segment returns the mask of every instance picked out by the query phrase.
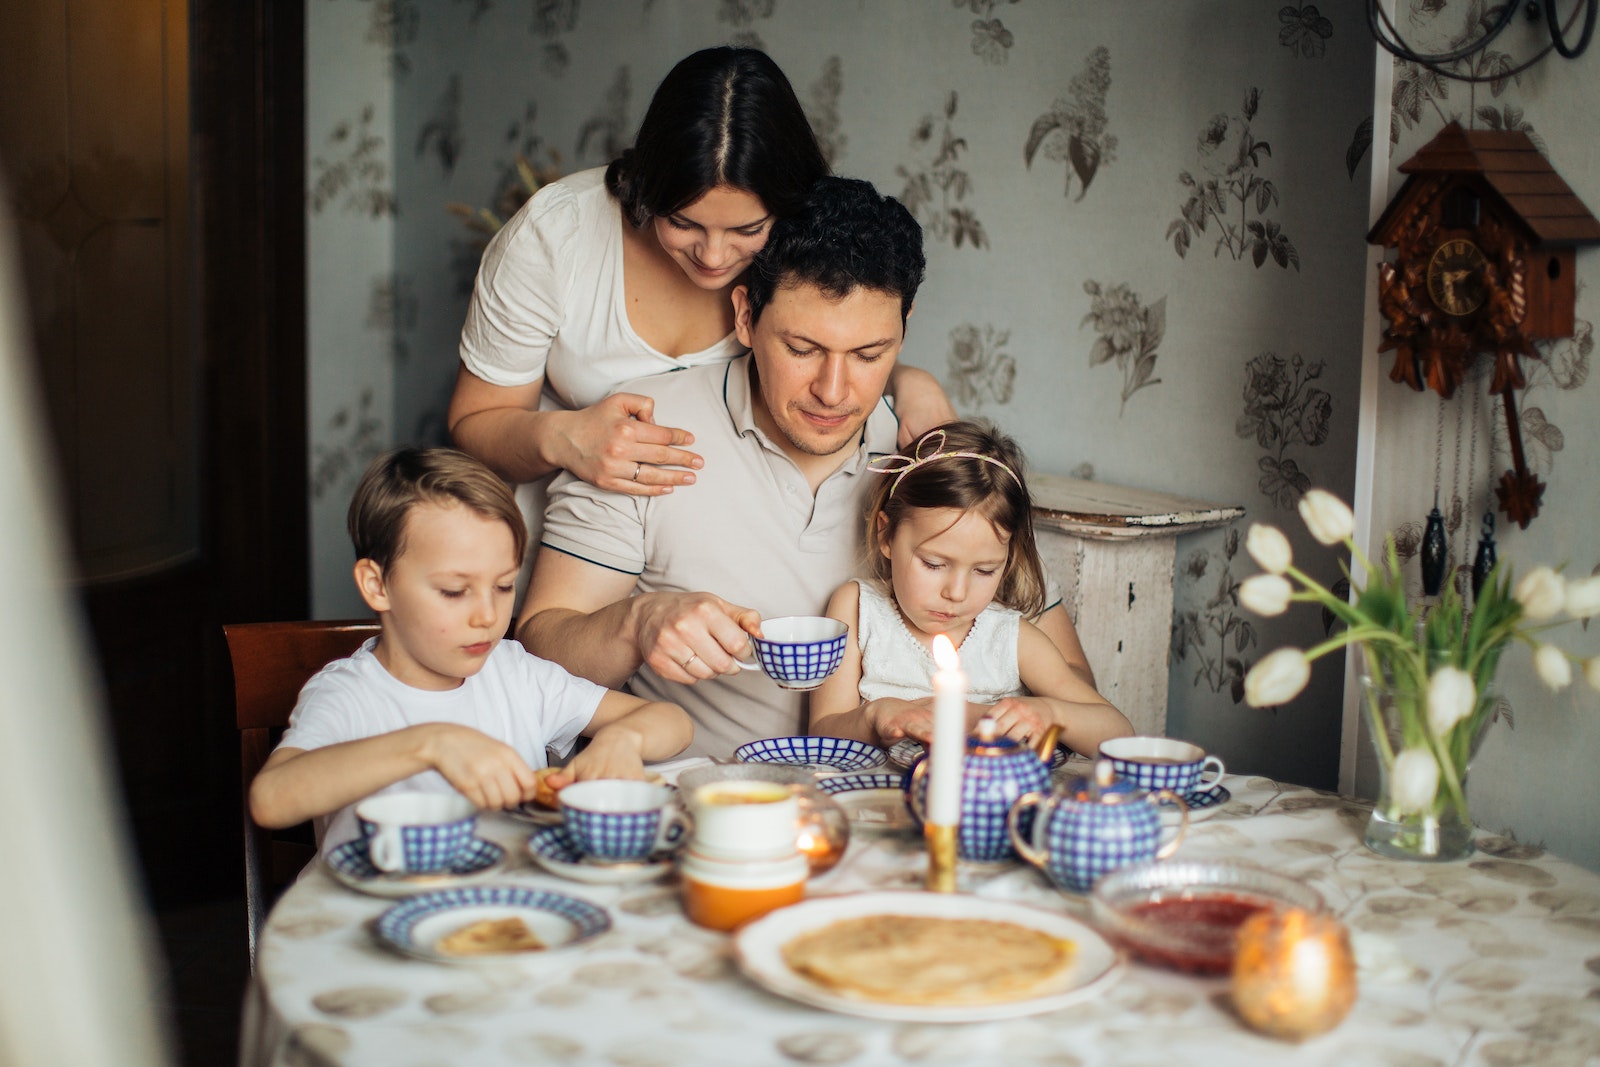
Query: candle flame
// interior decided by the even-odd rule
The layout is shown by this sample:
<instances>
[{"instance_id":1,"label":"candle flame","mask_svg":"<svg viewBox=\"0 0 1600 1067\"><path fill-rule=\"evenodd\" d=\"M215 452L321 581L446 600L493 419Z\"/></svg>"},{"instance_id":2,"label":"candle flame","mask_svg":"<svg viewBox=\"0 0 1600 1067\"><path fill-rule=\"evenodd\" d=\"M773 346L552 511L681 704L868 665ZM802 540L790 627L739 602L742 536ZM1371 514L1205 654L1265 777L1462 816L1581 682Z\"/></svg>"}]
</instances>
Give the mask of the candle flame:
<instances>
[{"instance_id":1,"label":"candle flame","mask_svg":"<svg viewBox=\"0 0 1600 1067\"><path fill-rule=\"evenodd\" d=\"M933 658L937 667L941 670L952 670L959 669L960 663L955 647L949 637L944 634L938 634L933 640L931 649Z\"/></svg>"}]
</instances>

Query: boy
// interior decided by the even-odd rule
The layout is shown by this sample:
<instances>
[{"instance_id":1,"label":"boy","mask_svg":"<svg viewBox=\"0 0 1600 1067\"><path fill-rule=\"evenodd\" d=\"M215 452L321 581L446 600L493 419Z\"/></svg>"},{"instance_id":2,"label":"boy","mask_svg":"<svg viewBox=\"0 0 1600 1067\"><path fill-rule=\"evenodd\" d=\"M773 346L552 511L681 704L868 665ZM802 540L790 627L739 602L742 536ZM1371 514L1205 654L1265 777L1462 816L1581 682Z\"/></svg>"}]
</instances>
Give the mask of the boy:
<instances>
[{"instance_id":1,"label":"boy","mask_svg":"<svg viewBox=\"0 0 1600 1067\"><path fill-rule=\"evenodd\" d=\"M377 459L366 472L351 503L348 522L357 557L353 575L363 598L379 619L382 633L349 658L330 663L304 686L284 737L250 787L250 810L258 825L275 829L315 818L324 853L357 834L351 806L374 792L457 790L482 809L504 809L534 798L547 747L565 754L582 733L591 743L546 783L556 789L575 779L643 777L643 762L667 759L686 748L694 728L682 708L605 689L530 654L516 641L503 641L511 615L515 583L528 536L510 489L483 464L453 450L401 448Z\"/></svg>"}]
</instances>

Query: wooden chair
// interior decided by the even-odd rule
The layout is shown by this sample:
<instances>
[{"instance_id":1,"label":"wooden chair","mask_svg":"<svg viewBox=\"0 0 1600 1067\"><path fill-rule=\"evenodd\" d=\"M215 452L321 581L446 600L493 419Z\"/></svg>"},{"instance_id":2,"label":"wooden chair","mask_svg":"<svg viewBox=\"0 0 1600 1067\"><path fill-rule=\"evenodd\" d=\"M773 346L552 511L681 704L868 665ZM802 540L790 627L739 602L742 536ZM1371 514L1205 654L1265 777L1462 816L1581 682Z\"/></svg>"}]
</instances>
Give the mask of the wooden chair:
<instances>
[{"instance_id":1,"label":"wooden chair","mask_svg":"<svg viewBox=\"0 0 1600 1067\"><path fill-rule=\"evenodd\" d=\"M235 718L240 738L245 874L250 958L253 966L258 935L272 901L315 854L315 845L279 839L255 824L248 809L249 788L287 724L301 687L326 663L352 654L365 640L380 633L377 622L348 620L344 621L296 621L224 625L234 678Z\"/></svg>"}]
</instances>

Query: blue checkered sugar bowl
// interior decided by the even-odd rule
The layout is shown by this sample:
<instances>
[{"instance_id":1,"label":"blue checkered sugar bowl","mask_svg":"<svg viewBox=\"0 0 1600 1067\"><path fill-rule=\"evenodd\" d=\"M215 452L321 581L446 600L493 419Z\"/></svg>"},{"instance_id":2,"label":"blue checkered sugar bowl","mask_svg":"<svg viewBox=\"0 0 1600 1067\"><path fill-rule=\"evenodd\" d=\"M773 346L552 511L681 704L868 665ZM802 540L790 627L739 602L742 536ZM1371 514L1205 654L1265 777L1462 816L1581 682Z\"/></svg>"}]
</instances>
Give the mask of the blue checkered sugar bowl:
<instances>
[{"instance_id":1,"label":"blue checkered sugar bowl","mask_svg":"<svg viewBox=\"0 0 1600 1067\"><path fill-rule=\"evenodd\" d=\"M1009 813L1007 826L1010 842L1025 860L1042 869L1061 887L1076 892L1087 892L1101 875L1133 863L1168 858L1178 847L1188 826L1188 809L1172 790L1144 791L1119 778L1109 761L1099 760L1090 779L1076 779L1061 791L1053 794L1034 793L1019 799ZM1175 835L1163 844L1163 829L1159 804L1175 803L1182 818ZM1031 828L1025 822L1029 814L1033 815Z\"/></svg>"},{"instance_id":2,"label":"blue checkered sugar bowl","mask_svg":"<svg viewBox=\"0 0 1600 1067\"><path fill-rule=\"evenodd\" d=\"M1008 836L1007 819L1011 807L1021 796L1049 789L1048 759L1053 756L1058 728L1051 727L1034 750L1011 739L996 736L996 723L987 717L979 721L975 734L968 737L964 763L957 851L960 861L993 863L1016 860L1017 855ZM920 826L923 820L927 794L926 757L915 764L906 778L907 804Z\"/></svg>"}]
</instances>

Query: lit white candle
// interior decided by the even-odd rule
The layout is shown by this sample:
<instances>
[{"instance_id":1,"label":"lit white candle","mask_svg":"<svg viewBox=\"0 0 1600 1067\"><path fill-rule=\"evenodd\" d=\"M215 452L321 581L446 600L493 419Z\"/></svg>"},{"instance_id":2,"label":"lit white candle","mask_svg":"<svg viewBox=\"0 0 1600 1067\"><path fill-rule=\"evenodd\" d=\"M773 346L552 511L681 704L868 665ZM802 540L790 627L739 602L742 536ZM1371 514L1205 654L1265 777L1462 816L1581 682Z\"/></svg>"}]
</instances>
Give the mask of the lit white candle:
<instances>
[{"instance_id":1,"label":"lit white candle","mask_svg":"<svg viewBox=\"0 0 1600 1067\"><path fill-rule=\"evenodd\" d=\"M932 680L934 692L934 724L929 760L926 814L928 824L955 825L960 822L961 792L964 763L966 728L967 676L961 669L955 647L947 636L940 634L933 639L932 652L937 668Z\"/></svg>"}]
</instances>

